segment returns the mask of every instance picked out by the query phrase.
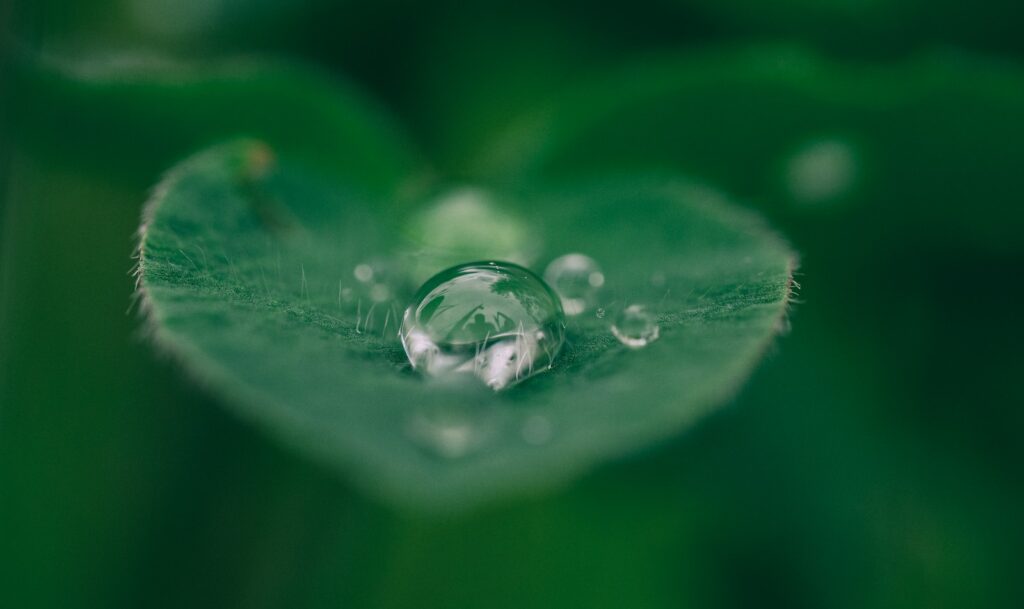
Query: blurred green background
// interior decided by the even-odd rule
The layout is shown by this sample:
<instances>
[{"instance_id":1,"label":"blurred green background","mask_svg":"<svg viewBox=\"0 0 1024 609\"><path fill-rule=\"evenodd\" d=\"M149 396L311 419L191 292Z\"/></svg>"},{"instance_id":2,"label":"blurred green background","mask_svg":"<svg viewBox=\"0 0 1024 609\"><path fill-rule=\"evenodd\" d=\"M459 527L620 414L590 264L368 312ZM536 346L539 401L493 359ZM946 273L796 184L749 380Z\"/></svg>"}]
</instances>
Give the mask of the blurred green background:
<instances>
[{"instance_id":1,"label":"blurred green background","mask_svg":"<svg viewBox=\"0 0 1024 609\"><path fill-rule=\"evenodd\" d=\"M644 0L628 3L354 3L322 0L28 0L4 4L0 114L0 607L971 607L1024 607L1024 406L1021 312L1024 214L1024 5L1006 0L778 0ZM222 410L140 340L130 305L133 236L147 191L171 162L223 134L193 107L157 107L152 119L125 100L65 86L45 66L55 57L111 65L153 56L202 64L240 55L301 61L353 82L398 118L437 172L470 180L494 141L514 140L522 120L545 115L562 138L532 172L558 174L585 167L640 165L675 168L720 186L769 218L802 254L801 297L785 335L734 403L675 441L597 470L557 492L511 500L461 515L430 517L381 505ZM645 89L644 78L678 83Z\"/></svg>"}]
</instances>

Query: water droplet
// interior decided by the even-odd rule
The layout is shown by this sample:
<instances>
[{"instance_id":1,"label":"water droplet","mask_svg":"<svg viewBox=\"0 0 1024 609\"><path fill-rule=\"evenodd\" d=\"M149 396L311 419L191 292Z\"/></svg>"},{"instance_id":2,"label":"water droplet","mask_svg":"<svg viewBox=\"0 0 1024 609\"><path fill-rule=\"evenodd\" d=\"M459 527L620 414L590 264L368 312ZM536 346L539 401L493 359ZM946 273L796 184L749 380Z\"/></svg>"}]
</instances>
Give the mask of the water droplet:
<instances>
[{"instance_id":1,"label":"water droplet","mask_svg":"<svg viewBox=\"0 0 1024 609\"><path fill-rule=\"evenodd\" d=\"M600 289L605 284L605 276L596 261L588 256L578 253L572 253L560 257L552 261L545 270L544 277L560 296L563 308L567 315L577 315L589 309L595 302Z\"/></svg>"},{"instance_id":2,"label":"water droplet","mask_svg":"<svg viewBox=\"0 0 1024 609\"><path fill-rule=\"evenodd\" d=\"M786 185L795 202L808 205L832 202L844 195L853 185L857 176L857 161L855 153L850 144L842 139L828 138L814 140L802 146L790 159L787 164L785 177Z\"/></svg>"},{"instance_id":3,"label":"water droplet","mask_svg":"<svg viewBox=\"0 0 1024 609\"><path fill-rule=\"evenodd\" d=\"M606 310L603 308L598 308L595 313L597 318L602 319L606 316Z\"/></svg>"},{"instance_id":4,"label":"water droplet","mask_svg":"<svg viewBox=\"0 0 1024 609\"><path fill-rule=\"evenodd\" d=\"M540 278L525 268L506 262L477 262L457 266L438 273L421 287L404 316L400 336L405 351L413 367L432 377L449 377L455 375L472 375L494 390L501 390L549 368L564 342L565 328L564 315L557 296Z\"/></svg>"},{"instance_id":5,"label":"water droplet","mask_svg":"<svg viewBox=\"0 0 1024 609\"><path fill-rule=\"evenodd\" d=\"M385 302L391 298L391 289L386 284L380 283L375 283L370 289L370 295L372 300L376 302Z\"/></svg>"},{"instance_id":6,"label":"water droplet","mask_svg":"<svg viewBox=\"0 0 1024 609\"><path fill-rule=\"evenodd\" d=\"M355 296L366 299L373 303L384 303L394 299L401 292L406 279L398 272L394 261L383 259L377 259L372 261L363 262L355 266L352 273L357 281ZM341 296L342 300L351 300L352 291L350 297L346 299L343 292Z\"/></svg>"},{"instance_id":7,"label":"water droplet","mask_svg":"<svg viewBox=\"0 0 1024 609\"><path fill-rule=\"evenodd\" d=\"M633 304L628 306L619 313L611 327L611 331L621 343L631 348L642 348L659 338L660 328L655 315L648 310L644 305Z\"/></svg>"},{"instance_id":8,"label":"water droplet","mask_svg":"<svg viewBox=\"0 0 1024 609\"><path fill-rule=\"evenodd\" d=\"M361 263L354 268L353 275L359 281L363 283L368 283L372 281L375 273L373 266L367 263Z\"/></svg>"}]
</instances>

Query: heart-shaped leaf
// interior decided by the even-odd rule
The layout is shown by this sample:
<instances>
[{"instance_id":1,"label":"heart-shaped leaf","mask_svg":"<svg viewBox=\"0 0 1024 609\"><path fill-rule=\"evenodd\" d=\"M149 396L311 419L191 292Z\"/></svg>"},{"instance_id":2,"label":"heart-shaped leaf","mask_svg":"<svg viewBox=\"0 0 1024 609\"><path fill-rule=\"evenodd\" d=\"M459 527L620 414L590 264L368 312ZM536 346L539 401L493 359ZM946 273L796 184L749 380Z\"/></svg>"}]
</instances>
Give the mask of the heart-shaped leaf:
<instances>
[{"instance_id":1,"label":"heart-shaped leaf","mask_svg":"<svg viewBox=\"0 0 1024 609\"><path fill-rule=\"evenodd\" d=\"M543 263L567 252L583 251L602 263L606 279L603 318L592 312L570 319L568 342L552 370L504 392L430 384L410 369L397 338L398 319L413 285L402 279L402 252L420 210L398 201L367 202L344 180L318 174L286 157L275 163L267 146L247 140L208 150L172 170L147 209L141 233L139 286L155 340L243 414L261 422L294 445L348 471L373 490L421 505L468 506L493 496L556 483L600 461L634 450L683 430L735 392L783 324L795 258L785 244L754 217L732 207L711 190L677 178L646 175L625 176L505 195L503 212L526 225L535 261ZM637 351L618 343L608 326L616 311L633 302L646 304L659 315L660 339ZM481 224L487 230L501 230L501 224Z\"/></svg>"}]
</instances>

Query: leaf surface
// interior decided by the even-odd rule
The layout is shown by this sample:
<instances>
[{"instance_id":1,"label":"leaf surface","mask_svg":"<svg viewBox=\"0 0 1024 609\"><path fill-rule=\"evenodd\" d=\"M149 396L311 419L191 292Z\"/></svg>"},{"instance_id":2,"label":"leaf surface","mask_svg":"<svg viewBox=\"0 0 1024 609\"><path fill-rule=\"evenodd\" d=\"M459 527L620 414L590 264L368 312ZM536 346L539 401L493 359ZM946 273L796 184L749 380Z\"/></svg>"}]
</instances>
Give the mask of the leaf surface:
<instances>
[{"instance_id":1,"label":"leaf surface","mask_svg":"<svg viewBox=\"0 0 1024 609\"><path fill-rule=\"evenodd\" d=\"M606 278L604 319L592 313L569 319L569 339L553 369L505 392L431 384L409 369L397 337L398 319L415 284L394 277L387 283L393 298L379 303L353 275L353 268L380 259L400 260L406 221L418 211L399 201L368 202L340 178L318 173L284 156L277 163L264 144L242 140L208 150L177 166L160 186L147 211L141 233L139 285L155 340L237 409L300 448L356 476L367 487L403 502L440 507L464 507L497 496L558 483L597 463L678 433L729 398L746 378L784 321L794 262L793 252L755 217L734 208L713 191L674 176L638 174L552 186L507 197L506 209L529 226L536 268L561 254L581 250L601 262ZM631 350L618 343L608 328L615 311L635 301L657 310L662 338L643 349Z\"/></svg>"}]
</instances>

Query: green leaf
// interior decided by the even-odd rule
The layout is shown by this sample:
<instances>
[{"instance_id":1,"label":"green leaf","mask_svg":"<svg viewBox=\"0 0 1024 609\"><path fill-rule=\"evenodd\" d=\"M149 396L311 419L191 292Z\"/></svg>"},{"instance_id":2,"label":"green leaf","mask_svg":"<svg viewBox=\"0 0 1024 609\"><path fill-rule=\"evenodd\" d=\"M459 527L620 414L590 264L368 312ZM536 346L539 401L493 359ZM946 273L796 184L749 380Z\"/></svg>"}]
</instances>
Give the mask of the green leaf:
<instances>
[{"instance_id":1,"label":"green leaf","mask_svg":"<svg viewBox=\"0 0 1024 609\"><path fill-rule=\"evenodd\" d=\"M521 203L507 210L528 222L542 262L571 251L584 251L603 263L612 310L629 302L645 302L660 312L661 338L643 350L629 350L614 340L605 320L589 314L569 323L569 342L552 370L503 393L431 385L410 370L395 335L403 298L376 306L373 320L367 320L371 299L360 293L352 268L400 249L403 219L417 214L399 202L371 203L359 199L343 180L315 173L286 157L270 167L271 152L261 143L243 141L208 150L172 170L148 207L141 231L139 284L154 341L236 408L296 446L356 476L367 488L404 502L435 507L465 507L493 497L558 483L600 462L674 435L729 398L751 371L783 323L795 258L785 244L753 217L732 207L710 190L676 178L652 176L609 178L508 197ZM357 290L351 302L340 296L345 288ZM395 293L408 294L408 287L395 282Z\"/></svg>"},{"instance_id":2,"label":"green leaf","mask_svg":"<svg viewBox=\"0 0 1024 609\"><path fill-rule=\"evenodd\" d=\"M714 29L736 33L745 32L761 39L797 40L847 56L890 57L896 52L916 50L931 45L940 45L958 48L975 48L1004 53L1019 53L1022 43L1010 24L1018 23L1021 16L1020 5L1006 0L982 0L968 12L957 0L941 0L925 3L915 0L888 0L876 2L851 2L847 0L781 0L769 3L746 0L678 0L673 3L692 18L694 13L714 24ZM916 24L911 30L903 26L908 23Z\"/></svg>"},{"instance_id":3,"label":"green leaf","mask_svg":"<svg viewBox=\"0 0 1024 609\"><path fill-rule=\"evenodd\" d=\"M1019 147L1024 135L1024 72L1012 65L958 54L937 53L883 66L852 65L831 61L805 49L782 46L765 46L723 51L716 50L631 63L569 88L546 106L522 117L508 128L504 137L477 152L474 175L512 182L550 179L612 169L659 167L701 177L742 198L754 200L780 217L807 218L808 239L832 238L820 219L853 222L852 215L873 216L874 222L863 227L866 247L882 238L910 246L956 243L990 250L1011 248L1018 239L1019 209L1015 185L1019 180Z\"/></svg>"},{"instance_id":4,"label":"green leaf","mask_svg":"<svg viewBox=\"0 0 1024 609\"><path fill-rule=\"evenodd\" d=\"M391 119L350 82L303 65L280 60L230 59L201 64L190 64L149 56L126 56L102 58L19 57L11 61L10 125L20 146L48 158L69 159L114 176L127 176L151 183L154 175L193 151L238 136L257 138L284 152L343 176L371 192L383 193L423 165L413 148Z\"/></svg>"}]
</instances>

